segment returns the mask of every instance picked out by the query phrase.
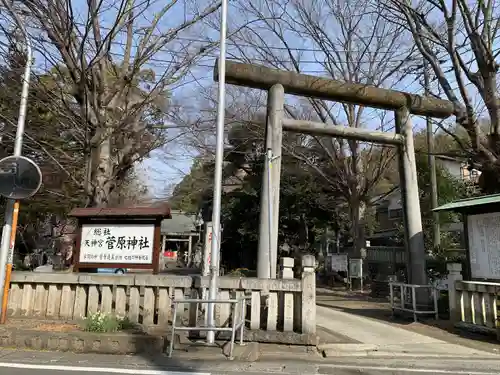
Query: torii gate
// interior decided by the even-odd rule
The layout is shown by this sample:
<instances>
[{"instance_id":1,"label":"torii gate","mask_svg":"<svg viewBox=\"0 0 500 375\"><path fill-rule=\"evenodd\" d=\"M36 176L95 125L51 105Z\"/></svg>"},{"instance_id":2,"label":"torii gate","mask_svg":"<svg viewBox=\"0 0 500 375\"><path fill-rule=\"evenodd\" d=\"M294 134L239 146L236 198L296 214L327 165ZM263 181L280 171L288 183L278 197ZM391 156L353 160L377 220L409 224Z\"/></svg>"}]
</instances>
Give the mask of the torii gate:
<instances>
[{"instance_id":1,"label":"torii gate","mask_svg":"<svg viewBox=\"0 0 500 375\"><path fill-rule=\"evenodd\" d=\"M276 278L276 271L278 240L278 223L282 136L282 130L310 134L345 138L396 146L399 150L399 164L405 226L405 240L409 258L409 271L410 284L426 285L426 260L421 218L412 126L410 115L413 114L438 118L448 118L454 114L453 104L449 101L397 91L359 84L347 83L329 79L270 68L264 66L226 61L226 83L268 91L266 135L266 147L271 149L274 156L271 174L271 188L267 178L268 166L267 162L262 185L258 258L258 278ZM328 125L324 123L289 119L284 117L284 93L296 95L395 111L396 133L387 133L355 128ZM267 200L270 187L273 212L269 215ZM214 68L214 80L218 81L218 60ZM273 231L269 234L269 216L271 216Z\"/></svg>"}]
</instances>

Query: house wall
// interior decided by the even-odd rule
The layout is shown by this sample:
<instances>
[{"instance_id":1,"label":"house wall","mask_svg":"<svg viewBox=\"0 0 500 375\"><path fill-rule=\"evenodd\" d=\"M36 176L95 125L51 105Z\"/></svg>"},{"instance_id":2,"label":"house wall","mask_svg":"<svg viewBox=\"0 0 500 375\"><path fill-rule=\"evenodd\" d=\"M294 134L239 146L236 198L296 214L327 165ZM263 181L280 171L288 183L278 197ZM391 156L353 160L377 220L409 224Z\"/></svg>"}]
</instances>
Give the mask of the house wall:
<instances>
[{"instance_id":1,"label":"house wall","mask_svg":"<svg viewBox=\"0 0 500 375\"><path fill-rule=\"evenodd\" d=\"M400 190L398 189L387 196L382 200L378 201L375 208L376 210L376 218L378 226L376 233L394 230L402 223L403 217L402 203ZM436 158L437 164L448 171L454 178L465 180L472 180L476 183L481 171L473 169L470 172L467 167L467 163L455 160L451 160L444 158ZM459 224L461 227L461 223L452 223L442 227L442 230L460 232L462 229L453 224Z\"/></svg>"},{"instance_id":2,"label":"house wall","mask_svg":"<svg viewBox=\"0 0 500 375\"><path fill-rule=\"evenodd\" d=\"M378 226L377 231L385 231L395 229L402 221L402 207L401 194L399 189L389 195L381 202L377 205L376 210L376 218Z\"/></svg>"},{"instance_id":3,"label":"house wall","mask_svg":"<svg viewBox=\"0 0 500 375\"><path fill-rule=\"evenodd\" d=\"M436 162L438 165L444 169L454 177L454 178L461 179L463 178L462 172L463 166L461 165L465 163L460 163L456 161L441 159L437 159Z\"/></svg>"}]
</instances>

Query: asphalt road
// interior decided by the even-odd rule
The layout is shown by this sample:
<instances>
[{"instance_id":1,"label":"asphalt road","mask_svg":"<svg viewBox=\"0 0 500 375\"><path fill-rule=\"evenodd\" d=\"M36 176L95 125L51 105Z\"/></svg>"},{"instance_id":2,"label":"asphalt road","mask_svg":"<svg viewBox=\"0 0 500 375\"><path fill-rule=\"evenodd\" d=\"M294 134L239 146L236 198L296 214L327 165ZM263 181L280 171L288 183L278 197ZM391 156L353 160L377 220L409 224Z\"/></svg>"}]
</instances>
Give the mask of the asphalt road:
<instances>
[{"instance_id":1,"label":"asphalt road","mask_svg":"<svg viewBox=\"0 0 500 375\"><path fill-rule=\"evenodd\" d=\"M481 372L468 373L464 372L432 372L430 371L426 372L395 370L353 369L338 369L328 374L335 375L406 375L429 374L462 375L498 375L498 372L485 373ZM114 372L110 373L106 372L90 372L68 371L31 370L9 369L7 374L12 375L58 375L56 374L73 375L105 375L132 374L129 372ZM200 373L180 372L165 371L161 372L147 372L149 373L138 372L137 375L220 375L234 375L237 373ZM257 373L249 373L245 372L245 374L251 375L276 374L265 371ZM306 375L314 375L312 374L303 374Z\"/></svg>"},{"instance_id":2,"label":"asphalt road","mask_svg":"<svg viewBox=\"0 0 500 375\"><path fill-rule=\"evenodd\" d=\"M281 357L252 362L229 361L225 359L213 359L209 357L202 360L192 360L190 355L171 359L161 356L146 357L134 355L125 356L115 355L79 354L56 352L43 352L0 349L0 375L197 375L248 375L275 374L286 375L416 375L420 374L449 375L499 375L500 357L472 357L466 358L462 356L450 357L417 357L399 356L374 358L346 356L332 359L316 356L307 361Z\"/></svg>"},{"instance_id":3,"label":"asphalt road","mask_svg":"<svg viewBox=\"0 0 500 375\"><path fill-rule=\"evenodd\" d=\"M292 365L288 373L286 366L281 366L281 372L275 369L267 369L265 363L252 367L247 365L245 369L236 370L234 364L228 364L228 370L223 369L200 371L189 371L147 369L124 367L114 367L110 368L64 365L51 365L43 364L39 365L18 363L0 363L0 373L11 375L127 375L131 374L136 375L235 375L243 372L247 375L272 374L291 375L356 375L414 375L419 374L466 375L498 375L498 370L492 369L470 369L464 368L460 369L446 368L434 368L425 366L420 368L413 367L387 366L373 364L369 365L340 363L310 367L306 373ZM493 366L499 366L497 361Z\"/></svg>"},{"instance_id":4,"label":"asphalt road","mask_svg":"<svg viewBox=\"0 0 500 375\"><path fill-rule=\"evenodd\" d=\"M20 368L10 368L7 370L9 375L83 375L126 375L130 374L139 375L211 375L210 373L202 372L185 372L162 370L151 370L129 369L114 368L108 371L102 369L89 367L83 371L80 369L68 367L66 369L62 368L57 369L51 368L45 370L41 368L24 369Z\"/></svg>"}]
</instances>

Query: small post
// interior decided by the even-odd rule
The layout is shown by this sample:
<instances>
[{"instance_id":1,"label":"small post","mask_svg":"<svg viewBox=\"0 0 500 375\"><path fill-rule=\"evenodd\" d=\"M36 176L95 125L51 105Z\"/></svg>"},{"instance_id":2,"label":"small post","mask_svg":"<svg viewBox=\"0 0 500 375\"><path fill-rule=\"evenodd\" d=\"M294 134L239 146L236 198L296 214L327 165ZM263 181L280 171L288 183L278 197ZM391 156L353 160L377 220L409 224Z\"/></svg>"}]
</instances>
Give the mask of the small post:
<instances>
[{"instance_id":1,"label":"small post","mask_svg":"<svg viewBox=\"0 0 500 375\"><path fill-rule=\"evenodd\" d=\"M462 270L462 265L459 263L447 263L448 279L448 291L449 305L450 319L452 322L456 322L460 321L461 312L460 307L457 302L456 282L464 280L461 272Z\"/></svg>"},{"instance_id":2,"label":"small post","mask_svg":"<svg viewBox=\"0 0 500 375\"><path fill-rule=\"evenodd\" d=\"M282 316L283 322L283 332L292 332L294 328L294 319L295 321L294 312L294 297L293 293L281 293L280 300L280 306L281 304L280 312ZM294 267L294 258L288 257L282 257L280 260L280 275L281 279L294 279L293 265Z\"/></svg>"},{"instance_id":3,"label":"small post","mask_svg":"<svg viewBox=\"0 0 500 375\"><path fill-rule=\"evenodd\" d=\"M192 262L192 236L190 233L188 240L188 252L187 256L186 265L188 267L190 267Z\"/></svg>"},{"instance_id":4,"label":"small post","mask_svg":"<svg viewBox=\"0 0 500 375\"><path fill-rule=\"evenodd\" d=\"M360 292L363 292L364 288L363 281L364 274L363 267L364 260L362 257L360 260Z\"/></svg>"},{"instance_id":5,"label":"small post","mask_svg":"<svg viewBox=\"0 0 500 375\"><path fill-rule=\"evenodd\" d=\"M390 294L390 301L392 313L393 318L394 316L394 286L392 282L389 282Z\"/></svg>"},{"instance_id":6,"label":"small post","mask_svg":"<svg viewBox=\"0 0 500 375\"><path fill-rule=\"evenodd\" d=\"M210 272L211 250L212 243L213 229L212 222L206 222L205 225L204 237L203 248L202 276L208 277ZM205 304L201 306L204 311L206 324L208 324L208 305ZM202 299L207 299L208 295L208 289L204 287L202 289Z\"/></svg>"},{"instance_id":7,"label":"small post","mask_svg":"<svg viewBox=\"0 0 500 375\"><path fill-rule=\"evenodd\" d=\"M409 263L408 271L410 284L423 285L427 285L426 264L426 256L420 212L419 190L418 185L415 156L412 127L409 109L404 107L395 111L396 129L404 138L403 146L399 148L400 177L403 200L406 234L405 241L408 247ZM417 297L418 304L427 304L428 298L427 294L418 292Z\"/></svg>"},{"instance_id":8,"label":"small post","mask_svg":"<svg viewBox=\"0 0 500 375\"><path fill-rule=\"evenodd\" d=\"M166 269L166 259L165 255L166 249L166 235L162 235L162 244L160 254L158 258L159 258L159 268L162 272L163 271Z\"/></svg>"},{"instance_id":9,"label":"small post","mask_svg":"<svg viewBox=\"0 0 500 375\"><path fill-rule=\"evenodd\" d=\"M257 273L259 278L276 278L278 239L279 211L279 199L281 164L282 122L284 111L284 89L282 85L276 84L270 88L268 93L266 135L266 150L271 150L272 158L272 163L265 163L261 191L258 251ZM271 202L268 200L271 196Z\"/></svg>"},{"instance_id":10,"label":"small post","mask_svg":"<svg viewBox=\"0 0 500 375\"><path fill-rule=\"evenodd\" d=\"M210 260L211 256L210 255L213 232L213 229L212 222L208 222L206 223L205 224L205 228L203 248L203 255L202 274L203 276L207 276L209 275L210 265Z\"/></svg>"},{"instance_id":11,"label":"small post","mask_svg":"<svg viewBox=\"0 0 500 375\"><path fill-rule=\"evenodd\" d=\"M401 309L405 309L406 305L406 288L403 283L402 285L401 283L400 288L400 303Z\"/></svg>"},{"instance_id":12,"label":"small post","mask_svg":"<svg viewBox=\"0 0 500 375\"><path fill-rule=\"evenodd\" d=\"M414 322L417 322L417 307L418 309L416 287L414 286L411 287L412 299L412 308L413 312Z\"/></svg>"},{"instance_id":13,"label":"small post","mask_svg":"<svg viewBox=\"0 0 500 375\"><path fill-rule=\"evenodd\" d=\"M315 263L315 257L312 255L304 255L302 258L302 290L301 313L301 321L302 333L309 334L314 334L316 331L316 286Z\"/></svg>"}]
</instances>

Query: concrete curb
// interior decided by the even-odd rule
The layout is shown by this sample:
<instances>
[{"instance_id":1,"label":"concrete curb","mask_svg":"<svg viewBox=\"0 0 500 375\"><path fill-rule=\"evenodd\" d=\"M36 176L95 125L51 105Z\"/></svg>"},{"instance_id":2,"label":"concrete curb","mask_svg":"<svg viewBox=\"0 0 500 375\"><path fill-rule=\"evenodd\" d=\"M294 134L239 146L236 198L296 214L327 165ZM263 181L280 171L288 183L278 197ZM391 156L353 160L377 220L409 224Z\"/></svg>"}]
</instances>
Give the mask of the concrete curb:
<instances>
[{"instance_id":1,"label":"concrete curb","mask_svg":"<svg viewBox=\"0 0 500 375\"><path fill-rule=\"evenodd\" d=\"M0 348L6 348L27 349L41 351L55 351L81 353L94 353L119 355L144 353L157 355L166 353L171 339L171 334L168 330L160 331L101 333L86 332L75 330L62 332L58 331L40 331L33 329L25 329L17 327L0 328ZM243 338L246 343L243 347L235 343L233 355L234 360L246 362L254 362L260 358L260 350L259 343L280 344L310 348L316 352L316 346L319 338L313 334L301 334L290 332L269 332L257 330L246 330ZM209 348L182 334L175 334L174 348L178 355L188 352L191 356L212 358L220 356L221 361L229 356L229 345L222 345L229 337L218 337L221 347L213 347Z\"/></svg>"},{"instance_id":2,"label":"concrete curb","mask_svg":"<svg viewBox=\"0 0 500 375\"><path fill-rule=\"evenodd\" d=\"M330 344L320 345L318 349L324 358L355 357L366 357L370 358L387 357L395 358L395 357L434 358L454 358L462 356L472 356L475 358L500 359L500 355L492 353L481 351L446 343L436 343L438 344L417 345L406 345L402 344L386 345L362 344Z\"/></svg>"},{"instance_id":3,"label":"concrete curb","mask_svg":"<svg viewBox=\"0 0 500 375\"><path fill-rule=\"evenodd\" d=\"M63 332L53 332L29 330L11 328L9 329L0 329L0 347L7 348L25 349L41 351L52 351L82 353L93 353L119 355L134 354L143 354L154 355L166 353L169 343L169 337L162 335L150 335L142 333L129 333L125 332L109 333L95 333L79 331ZM208 347L189 341L186 337L175 334L174 348L178 354L185 353L202 359L218 357L222 360L229 355L229 344L222 347ZM251 342L243 346L235 345L232 359L247 362L253 362L258 360L260 356L259 343Z\"/></svg>"},{"instance_id":4,"label":"concrete curb","mask_svg":"<svg viewBox=\"0 0 500 375\"><path fill-rule=\"evenodd\" d=\"M315 347L319 345L319 336L315 334L304 334L293 332L265 331L263 330L244 330L244 342L254 342L270 344L306 346L313 346ZM217 338L221 340L230 340L231 334L230 332L221 332L217 334ZM190 337L197 339L204 339L206 336L202 334L200 335L191 335Z\"/></svg>"},{"instance_id":5,"label":"concrete curb","mask_svg":"<svg viewBox=\"0 0 500 375\"><path fill-rule=\"evenodd\" d=\"M392 351L383 351L345 352L341 352L330 350L326 350L322 352L324 358L338 358L347 357L370 358L432 358L449 359L447 358L455 359L458 357L452 354L434 353L415 353ZM474 359L499 359L492 354L491 356L475 356Z\"/></svg>"},{"instance_id":6,"label":"concrete curb","mask_svg":"<svg viewBox=\"0 0 500 375\"><path fill-rule=\"evenodd\" d=\"M167 340L161 336L153 336L142 334L121 332L117 333L64 332L49 332L9 328L11 329L0 329L0 347L13 347L21 349L47 350L56 351L69 351L79 353L125 354L142 353L163 353Z\"/></svg>"}]
</instances>

